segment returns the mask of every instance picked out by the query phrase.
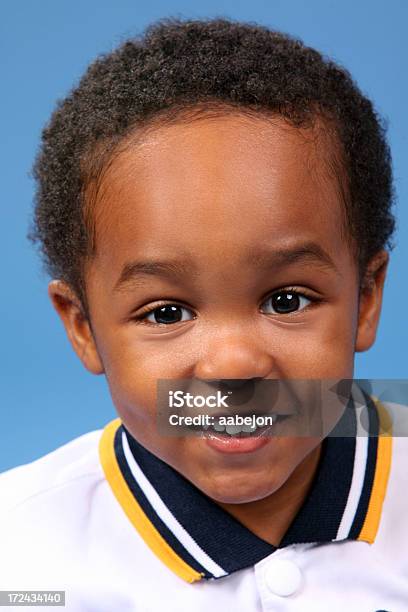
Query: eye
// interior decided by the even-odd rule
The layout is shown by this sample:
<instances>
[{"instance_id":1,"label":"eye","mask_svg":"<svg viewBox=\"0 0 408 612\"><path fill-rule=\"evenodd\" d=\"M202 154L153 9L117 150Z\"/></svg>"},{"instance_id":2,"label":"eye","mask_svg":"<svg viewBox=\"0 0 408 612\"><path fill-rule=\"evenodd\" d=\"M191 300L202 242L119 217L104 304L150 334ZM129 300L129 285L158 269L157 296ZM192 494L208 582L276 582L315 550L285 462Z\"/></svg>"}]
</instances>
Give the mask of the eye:
<instances>
[{"instance_id":1,"label":"eye","mask_svg":"<svg viewBox=\"0 0 408 612\"><path fill-rule=\"evenodd\" d=\"M155 308L146 313L142 316L140 318L154 324L172 324L193 319L194 317L191 312L186 308L176 304L166 304Z\"/></svg>"},{"instance_id":2,"label":"eye","mask_svg":"<svg viewBox=\"0 0 408 612\"><path fill-rule=\"evenodd\" d=\"M272 308L272 312L266 312L266 314L288 314L302 310L308 306L313 300L307 297L303 294L294 290L289 289L287 290L282 290L271 295L264 303L265 304Z\"/></svg>"}]
</instances>

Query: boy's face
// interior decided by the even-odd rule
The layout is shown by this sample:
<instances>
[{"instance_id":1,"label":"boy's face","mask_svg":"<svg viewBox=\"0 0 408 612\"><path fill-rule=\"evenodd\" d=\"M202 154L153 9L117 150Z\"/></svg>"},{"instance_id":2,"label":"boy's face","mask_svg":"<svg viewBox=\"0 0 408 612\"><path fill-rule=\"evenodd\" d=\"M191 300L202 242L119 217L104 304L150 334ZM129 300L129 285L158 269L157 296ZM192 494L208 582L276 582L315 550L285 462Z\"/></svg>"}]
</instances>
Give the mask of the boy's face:
<instances>
[{"instance_id":1,"label":"boy's face","mask_svg":"<svg viewBox=\"0 0 408 612\"><path fill-rule=\"evenodd\" d=\"M344 224L338 179L329 169L332 152L322 134L292 128L279 117L271 121L232 114L156 128L117 156L103 176L94 211L97 253L87 269L86 284L93 334L79 314L78 302L61 282L50 283L50 295L65 324L73 346L86 367L94 373L105 372L116 409L126 427L138 441L219 502L236 503L261 499L277 490L320 442L319 438L270 438L267 444L249 453L222 453L197 436L161 437L156 428L156 383L158 379L290 378L295 379L352 378L354 351L368 349L375 337L386 265L381 266L370 293L363 294L359 305L356 263L341 230ZM301 294L292 312L279 313L270 295L288 288ZM165 324L158 310L141 319L144 310L175 304L180 308L164 310ZM151 262L151 267L137 268L136 262ZM126 280L118 281L126 270ZM153 267L158 261L167 265Z\"/></svg>"}]
</instances>

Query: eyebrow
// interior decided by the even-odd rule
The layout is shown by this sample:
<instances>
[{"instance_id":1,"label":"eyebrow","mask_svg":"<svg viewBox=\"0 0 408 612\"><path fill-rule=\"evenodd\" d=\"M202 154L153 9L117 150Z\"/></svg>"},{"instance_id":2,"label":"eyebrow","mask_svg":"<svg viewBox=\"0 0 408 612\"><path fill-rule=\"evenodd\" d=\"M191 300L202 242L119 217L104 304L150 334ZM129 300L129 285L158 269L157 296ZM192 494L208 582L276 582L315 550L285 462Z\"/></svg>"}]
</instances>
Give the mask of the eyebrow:
<instances>
[{"instance_id":1,"label":"eyebrow","mask_svg":"<svg viewBox=\"0 0 408 612\"><path fill-rule=\"evenodd\" d=\"M335 272L341 276L340 272L327 252L318 244L314 242L308 242L292 247L284 247L272 251L268 249L252 249L247 253L245 258L247 262L259 268L267 269L274 268L280 268L300 262L306 264L314 264L326 271ZM144 276L167 278L171 281L180 281L186 277L190 278L198 276L197 266L189 258L180 258L165 261L157 260L134 261L126 262L114 287L114 292L120 292L145 284Z\"/></svg>"},{"instance_id":2,"label":"eyebrow","mask_svg":"<svg viewBox=\"0 0 408 612\"><path fill-rule=\"evenodd\" d=\"M252 249L247 258L250 263L259 267L267 268L276 267L280 268L285 266L292 265L299 262L307 264L308 263L313 264L324 270L337 273L338 275L342 276L330 255L317 243L312 241L308 241L291 247L283 247L272 251L268 249Z\"/></svg>"},{"instance_id":3,"label":"eyebrow","mask_svg":"<svg viewBox=\"0 0 408 612\"><path fill-rule=\"evenodd\" d=\"M126 291L129 286L133 287L144 284L143 276L153 276L165 278L172 280L180 280L184 277L197 276L197 269L191 260L187 259L173 259L175 260L163 261L152 260L127 262L123 267L120 275L114 287L114 292Z\"/></svg>"}]
</instances>

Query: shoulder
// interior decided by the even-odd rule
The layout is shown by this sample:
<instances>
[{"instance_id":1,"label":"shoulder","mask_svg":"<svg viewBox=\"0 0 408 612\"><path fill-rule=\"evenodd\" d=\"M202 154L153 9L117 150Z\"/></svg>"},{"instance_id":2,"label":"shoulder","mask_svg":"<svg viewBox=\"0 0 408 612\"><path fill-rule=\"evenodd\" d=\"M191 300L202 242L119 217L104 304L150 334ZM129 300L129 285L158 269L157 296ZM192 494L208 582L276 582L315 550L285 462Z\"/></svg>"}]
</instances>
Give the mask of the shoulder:
<instances>
[{"instance_id":1,"label":"shoulder","mask_svg":"<svg viewBox=\"0 0 408 612\"><path fill-rule=\"evenodd\" d=\"M67 489L83 488L83 485L87 482L103 479L103 475L98 456L98 445L101 434L101 429L84 434L40 458L30 463L16 467L0 474L0 497L2 501L0 508L0 512L2 516L15 512L33 504L43 505L49 502L50 498Z\"/></svg>"},{"instance_id":2,"label":"shoulder","mask_svg":"<svg viewBox=\"0 0 408 612\"><path fill-rule=\"evenodd\" d=\"M393 433L389 437L391 446L390 461L382 465L382 469L376 476L377 487L384 487L384 493L379 526L375 547L388 557L388 562L391 568L396 565L404 567L404 572L408 572L408 566L406 562L406 552L408 545L408 498L405 493L408 489L408 406L389 402L382 402L382 407L388 416L388 423L387 418L382 421L386 432Z\"/></svg>"},{"instance_id":3,"label":"shoulder","mask_svg":"<svg viewBox=\"0 0 408 612\"><path fill-rule=\"evenodd\" d=\"M35 461L0 474L0 572L2 588L9 590L65 590L69 600L68 609L78 611L88 609L90 601L103 599L101 592L110 598L113 592L124 588L122 583L130 573L132 585L161 572L161 563L145 544L116 500L105 477L98 455L102 429L77 438ZM130 609L129 604L109 607L105 602L99 608L97 603L92 609ZM143 569L134 574L134 567ZM123 598L127 597L127 586Z\"/></svg>"},{"instance_id":4,"label":"shoulder","mask_svg":"<svg viewBox=\"0 0 408 612\"><path fill-rule=\"evenodd\" d=\"M36 590L46 589L61 590L60 584L70 584L76 571L80 567L81 559L86 557L87 535L92 526L95 510L99 506L97 497L101 489L105 489L106 483L99 460L98 449L101 431L93 431L77 438L35 461L12 469L0 475L0 539L2 553L0 557L0 572L2 583L10 589Z\"/></svg>"}]
</instances>

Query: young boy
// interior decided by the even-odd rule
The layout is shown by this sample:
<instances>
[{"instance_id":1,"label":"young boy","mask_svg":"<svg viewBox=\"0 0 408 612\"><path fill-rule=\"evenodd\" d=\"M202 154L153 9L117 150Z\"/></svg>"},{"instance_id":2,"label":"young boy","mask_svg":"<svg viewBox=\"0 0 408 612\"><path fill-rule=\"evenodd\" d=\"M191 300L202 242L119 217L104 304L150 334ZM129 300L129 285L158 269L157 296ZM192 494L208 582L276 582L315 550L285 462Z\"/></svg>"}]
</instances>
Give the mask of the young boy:
<instances>
[{"instance_id":1,"label":"young boy","mask_svg":"<svg viewBox=\"0 0 408 612\"><path fill-rule=\"evenodd\" d=\"M389 437L389 410L355 388L348 417L352 435L273 435L275 425L245 432L212 426L178 436L159 434L157 419L157 384L159 380L240 381L352 379L354 352L367 350L374 344L393 228L391 163L383 128L371 105L344 70L296 40L263 27L220 20L201 21L166 20L149 27L145 35L94 61L75 90L59 104L45 131L35 170L38 187L32 239L40 244L51 280L48 293L79 359L92 374L105 374L119 418L101 431L86 434L33 463L8 471L0 477L2 525L0 587L4 590L65 590L65 608L77 611L230 610L239 611L403 611L408 609L408 529L405 523L408 449L404 438ZM357 415L358 405L369 415L369 437ZM345 420L339 413L333 426Z\"/></svg>"}]
</instances>

